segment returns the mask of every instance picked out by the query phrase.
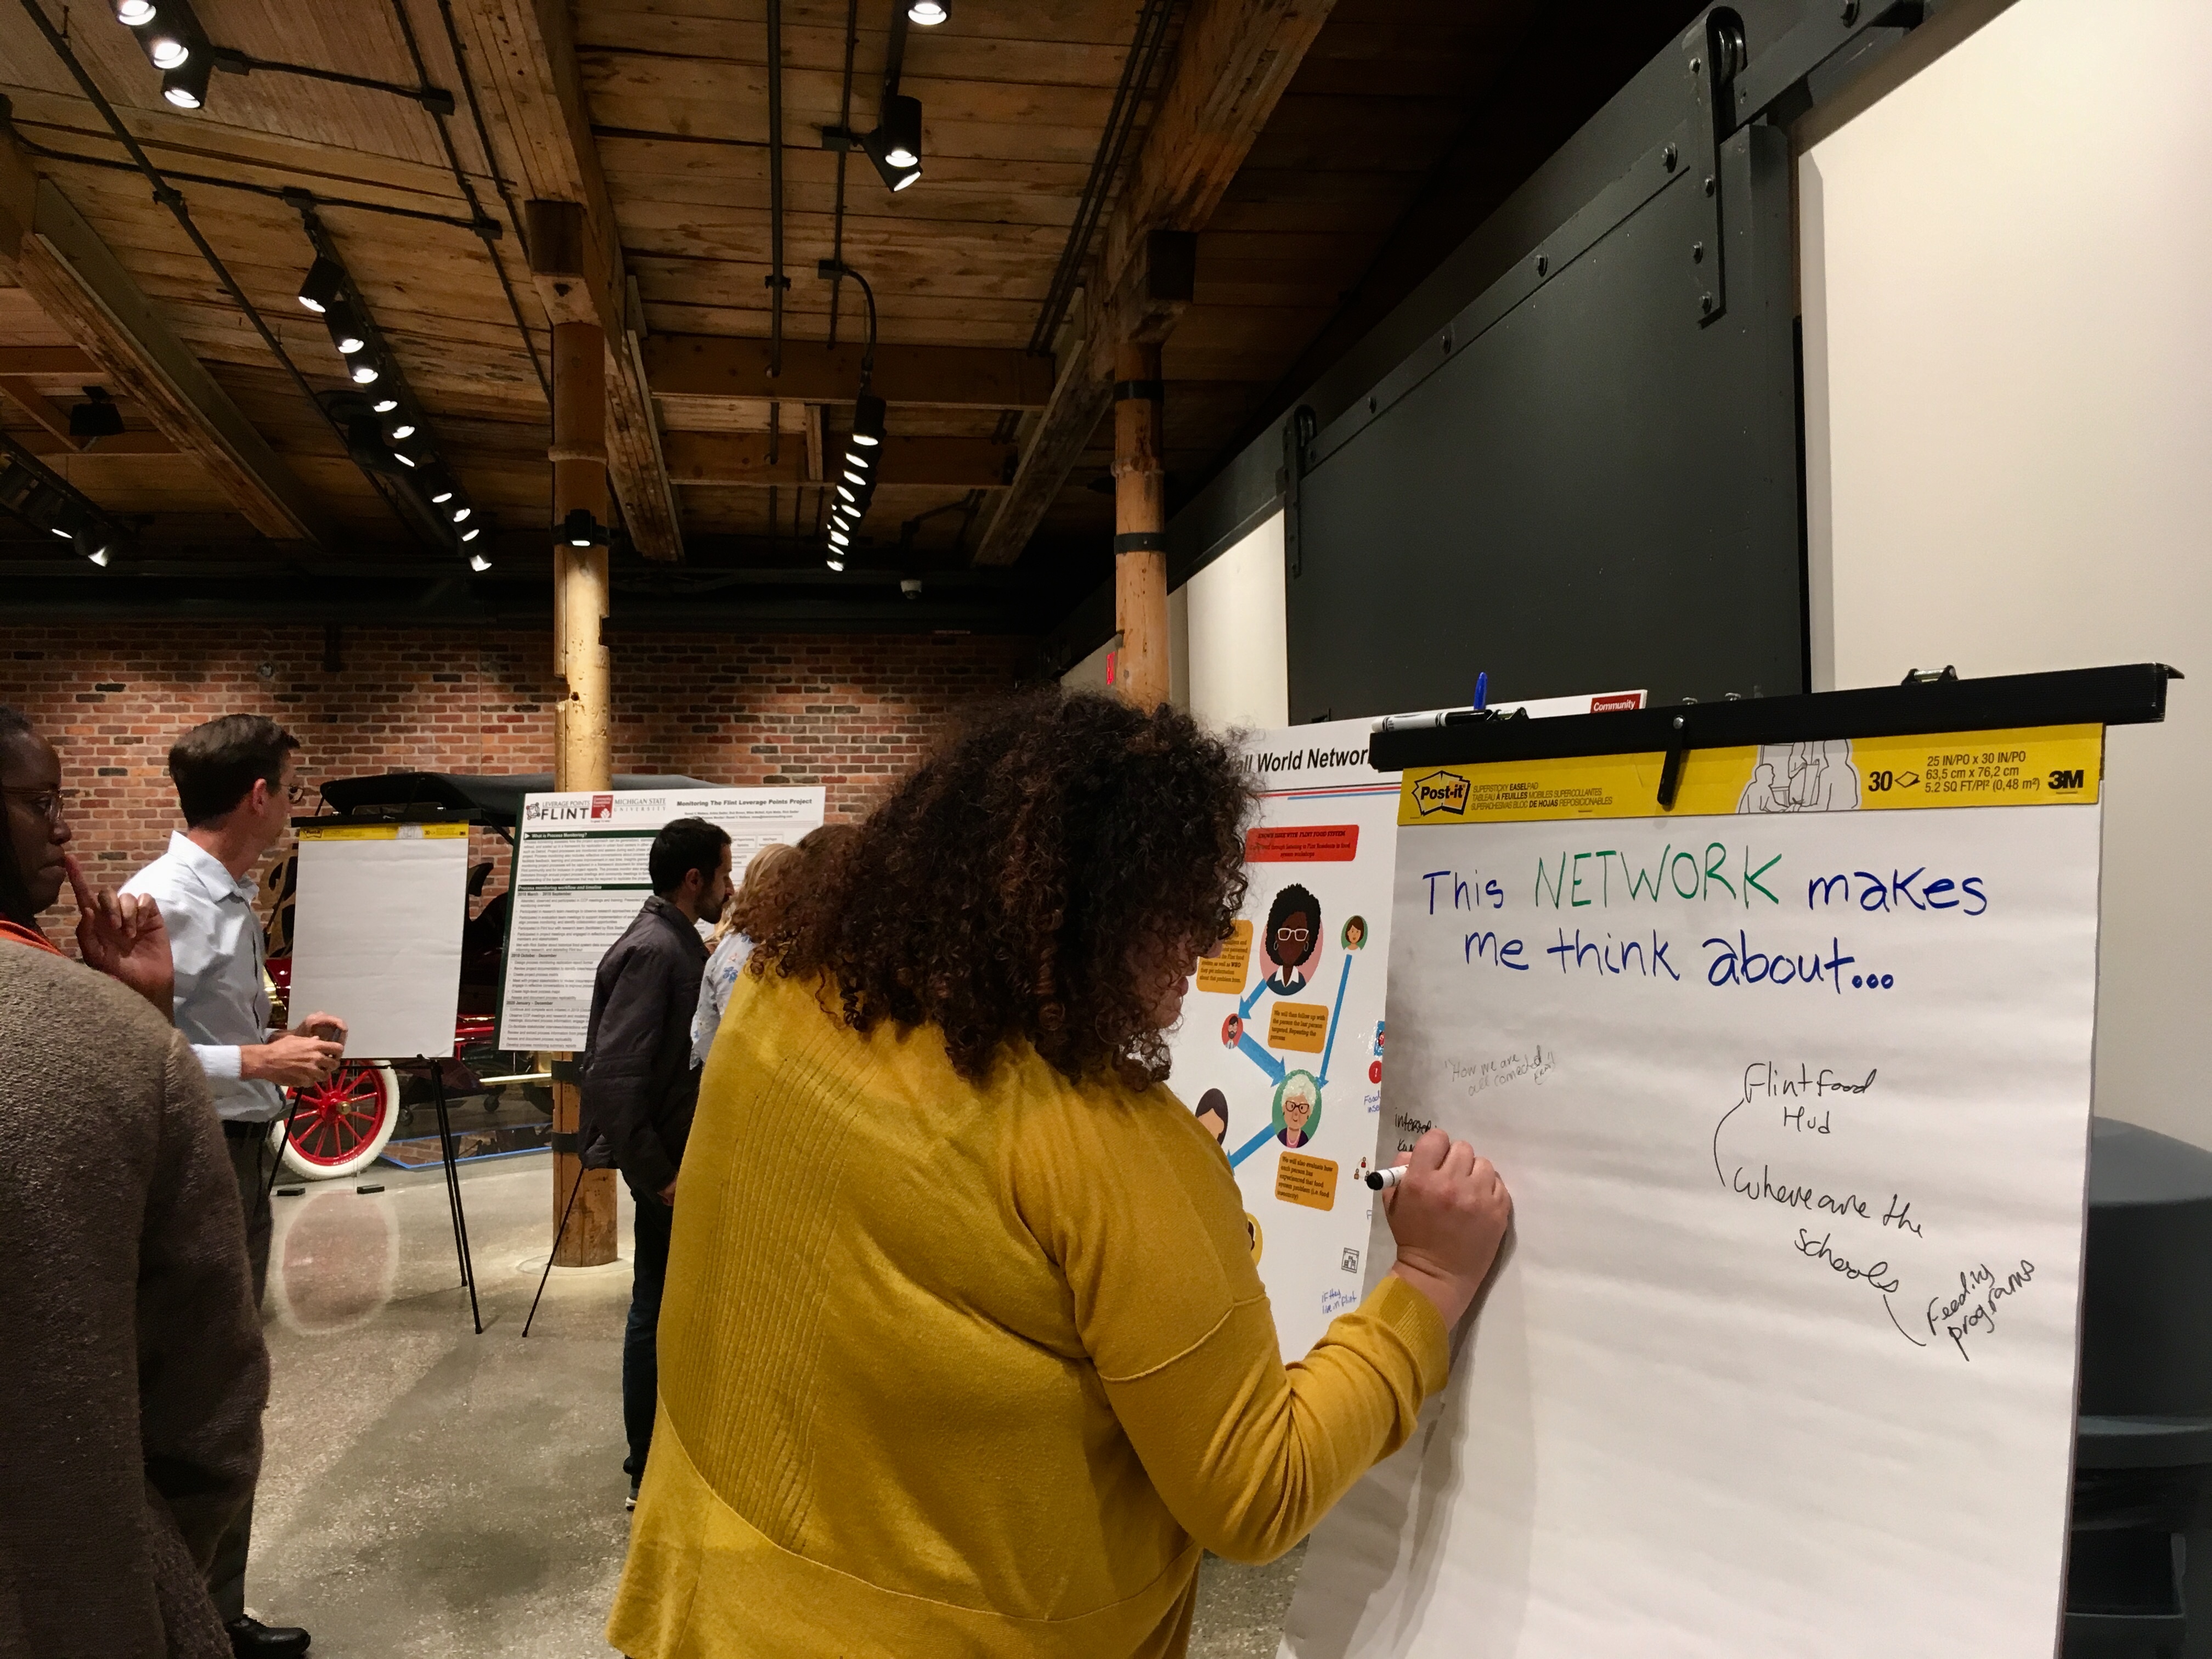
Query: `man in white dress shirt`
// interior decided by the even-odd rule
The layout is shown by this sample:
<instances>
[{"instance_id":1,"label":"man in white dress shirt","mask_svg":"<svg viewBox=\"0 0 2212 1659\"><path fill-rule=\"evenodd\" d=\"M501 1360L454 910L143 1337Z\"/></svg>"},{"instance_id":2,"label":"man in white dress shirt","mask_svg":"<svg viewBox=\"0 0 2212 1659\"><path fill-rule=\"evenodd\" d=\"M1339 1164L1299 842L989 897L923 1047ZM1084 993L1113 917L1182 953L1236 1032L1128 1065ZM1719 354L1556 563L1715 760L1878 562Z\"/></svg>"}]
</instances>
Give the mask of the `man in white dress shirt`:
<instances>
[{"instance_id":1,"label":"man in white dress shirt","mask_svg":"<svg viewBox=\"0 0 2212 1659\"><path fill-rule=\"evenodd\" d=\"M188 829L171 836L168 851L134 876L122 891L154 898L166 923L174 963L173 1019L206 1072L223 1129L244 1212L257 1306L264 1289L271 1231L268 1191L275 1158L270 1126L286 1113L285 1089L308 1086L331 1075L343 1052L346 1023L325 1012L313 1012L287 1032L272 1032L263 970L264 936L253 907L258 884L250 872L283 837L301 790L297 776L296 739L266 716L232 714L210 721L184 733L169 751L168 764ZM244 1584L251 1530L251 1501L218 1546L209 1585L237 1656L304 1654L310 1638L304 1629L266 1626L245 1613Z\"/></svg>"}]
</instances>

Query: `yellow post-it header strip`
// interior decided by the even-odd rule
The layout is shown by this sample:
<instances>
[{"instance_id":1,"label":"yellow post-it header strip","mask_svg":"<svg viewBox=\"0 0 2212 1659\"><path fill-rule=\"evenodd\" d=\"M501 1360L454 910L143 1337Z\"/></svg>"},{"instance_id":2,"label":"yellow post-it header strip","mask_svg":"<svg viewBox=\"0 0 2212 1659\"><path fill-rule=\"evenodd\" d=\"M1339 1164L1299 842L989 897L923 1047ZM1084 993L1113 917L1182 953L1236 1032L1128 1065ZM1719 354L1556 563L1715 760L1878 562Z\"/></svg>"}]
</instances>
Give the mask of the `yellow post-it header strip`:
<instances>
[{"instance_id":1,"label":"yellow post-it header strip","mask_svg":"<svg viewBox=\"0 0 2212 1659\"><path fill-rule=\"evenodd\" d=\"M1401 778L1400 825L1669 816L1680 817L1998 805L2094 804L2100 798L2103 727L2088 725L1689 750L1672 813L1662 813L1656 797L1665 757L1660 751L1408 769Z\"/></svg>"},{"instance_id":2,"label":"yellow post-it header strip","mask_svg":"<svg viewBox=\"0 0 2212 1659\"><path fill-rule=\"evenodd\" d=\"M301 825L298 832L301 841L354 841L466 838L470 826L465 822L410 824L337 823Z\"/></svg>"}]
</instances>

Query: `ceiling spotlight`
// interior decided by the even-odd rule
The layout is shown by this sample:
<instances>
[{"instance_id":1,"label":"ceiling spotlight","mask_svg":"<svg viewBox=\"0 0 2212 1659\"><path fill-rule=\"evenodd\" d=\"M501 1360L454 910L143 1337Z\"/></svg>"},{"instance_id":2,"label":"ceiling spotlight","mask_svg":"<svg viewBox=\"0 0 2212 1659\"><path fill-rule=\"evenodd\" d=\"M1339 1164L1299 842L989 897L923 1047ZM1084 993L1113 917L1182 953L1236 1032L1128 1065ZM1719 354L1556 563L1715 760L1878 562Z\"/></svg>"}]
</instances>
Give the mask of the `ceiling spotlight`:
<instances>
[{"instance_id":1,"label":"ceiling spotlight","mask_svg":"<svg viewBox=\"0 0 2212 1659\"><path fill-rule=\"evenodd\" d=\"M389 413L398 407L398 399L389 397L378 398L372 405L374 411L379 414Z\"/></svg>"},{"instance_id":2,"label":"ceiling spotlight","mask_svg":"<svg viewBox=\"0 0 2212 1659\"><path fill-rule=\"evenodd\" d=\"M114 15L118 22L128 27L139 27L151 21L156 15L156 8L151 0L115 0Z\"/></svg>"},{"instance_id":3,"label":"ceiling spotlight","mask_svg":"<svg viewBox=\"0 0 2212 1659\"><path fill-rule=\"evenodd\" d=\"M834 572L842 574L846 568L842 558L833 555L826 560L828 568Z\"/></svg>"},{"instance_id":4,"label":"ceiling spotlight","mask_svg":"<svg viewBox=\"0 0 2212 1659\"><path fill-rule=\"evenodd\" d=\"M469 560L470 568L473 571L480 574L489 570L491 567L492 562L485 556L480 552L471 554ZM471 537L476 532L471 532Z\"/></svg>"},{"instance_id":5,"label":"ceiling spotlight","mask_svg":"<svg viewBox=\"0 0 2212 1659\"><path fill-rule=\"evenodd\" d=\"M70 406L69 412L69 436L88 448L100 439L120 434L125 429L122 415L103 386L87 386L82 389L88 401Z\"/></svg>"},{"instance_id":6,"label":"ceiling spotlight","mask_svg":"<svg viewBox=\"0 0 2212 1659\"><path fill-rule=\"evenodd\" d=\"M562 535L571 547L584 549L608 543L608 532L597 523L588 508L578 507L571 510L562 521ZM465 533L464 540L476 532Z\"/></svg>"},{"instance_id":7,"label":"ceiling spotlight","mask_svg":"<svg viewBox=\"0 0 2212 1659\"><path fill-rule=\"evenodd\" d=\"M330 301L324 314L326 326L334 344L342 354L350 356L364 349L368 343L368 327L359 310L350 300L342 295Z\"/></svg>"},{"instance_id":8,"label":"ceiling spotlight","mask_svg":"<svg viewBox=\"0 0 2212 1659\"><path fill-rule=\"evenodd\" d=\"M155 67L166 70L175 68L187 62L191 55L185 43L172 36L164 35L155 38L148 45L149 54Z\"/></svg>"},{"instance_id":9,"label":"ceiling spotlight","mask_svg":"<svg viewBox=\"0 0 2212 1659\"><path fill-rule=\"evenodd\" d=\"M57 525L50 527L53 535L64 539L74 539L75 532L68 528Z\"/></svg>"},{"instance_id":10,"label":"ceiling spotlight","mask_svg":"<svg viewBox=\"0 0 2212 1659\"><path fill-rule=\"evenodd\" d=\"M920 100L908 95L895 94L884 100L877 135L882 147L884 161L902 172L919 169L922 139L922 112Z\"/></svg>"},{"instance_id":11,"label":"ceiling spotlight","mask_svg":"<svg viewBox=\"0 0 2212 1659\"><path fill-rule=\"evenodd\" d=\"M392 453L395 459L410 469L415 468L419 465L413 458L403 450L395 449Z\"/></svg>"},{"instance_id":12,"label":"ceiling spotlight","mask_svg":"<svg viewBox=\"0 0 2212 1659\"><path fill-rule=\"evenodd\" d=\"M886 406L884 398L864 392L856 398L851 441L855 444L871 447L881 443L884 430Z\"/></svg>"},{"instance_id":13,"label":"ceiling spotlight","mask_svg":"<svg viewBox=\"0 0 2212 1659\"><path fill-rule=\"evenodd\" d=\"M829 540L840 547L849 546L849 538L842 529L834 528L829 532Z\"/></svg>"},{"instance_id":14,"label":"ceiling spotlight","mask_svg":"<svg viewBox=\"0 0 2212 1659\"><path fill-rule=\"evenodd\" d=\"M476 539L481 533L481 527L473 527L463 532L460 537L460 540L465 543L471 542Z\"/></svg>"},{"instance_id":15,"label":"ceiling spotlight","mask_svg":"<svg viewBox=\"0 0 2212 1659\"><path fill-rule=\"evenodd\" d=\"M162 81L163 97L173 105L184 109L198 109L204 103L212 68L211 59L205 54L200 53L167 70Z\"/></svg>"},{"instance_id":16,"label":"ceiling spotlight","mask_svg":"<svg viewBox=\"0 0 2212 1659\"><path fill-rule=\"evenodd\" d=\"M844 480L857 488L865 488L867 479L864 473L848 469L842 475Z\"/></svg>"},{"instance_id":17,"label":"ceiling spotlight","mask_svg":"<svg viewBox=\"0 0 2212 1659\"><path fill-rule=\"evenodd\" d=\"M101 568L105 568L109 564L111 556L111 546L103 544L87 555L90 562Z\"/></svg>"},{"instance_id":18,"label":"ceiling spotlight","mask_svg":"<svg viewBox=\"0 0 2212 1659\"><path fill-rule=\"evenodd\" d=\"M413 435L416 429L416 426L410 422L404 422L393 427L391 430L390 435L394 441L403 441Z\"/></svg>"},{"instance_id":19,"label":"ceiling spotlight","mask_svg":"<svg viewBox=\"0 0 2212 1659\"><path fill-rule=\"evenodd\" d=\"M302 283L297 295L301 305L313 313L322 314L342 297L345 286L345 274L342 266L326 257L318 256Z\"/></svg>"},{"instance_id":20,"label":"ceiling spotlight","mask_svg":"<svg viewBox=\"0 0 2212 1659\"><path fill-rule=\"evenodd\" d=\"M368 385L374 383L380 377L379 372L375 367L367 362L359 362L353 365L351 370L351 380L357 385Z\"/></svg>"},{"instance_id":21,"label":"ceiling spotlight","mask_svg":"<svg viewBox=\"0 0 2212 1659\"><path fill-rule=\"evenodd\" d=\"M943 0L913 0L906 10L910 22L925 27L935 27L949 20L949 9Z\"/></svg>"},{"instance_id":22,"label":"ceiling spotlight","mask_svg":"<svg viewBox=\"0 0 2212 1659\"><path fill-rule=\"evenodd\" d=\"M903 164L891 162L888 152L889 147L884 130L880 128L861 136L860 145L888 188L894 192L903 191L921 177L917 157ZM915 143L918 149L919 138L917 131ZM916 103L918 112L918 100L906 100Z\"/></svg>"},{"instance_id":23,"label":"ceiling spotlight","mask_svg":"<svg viewBox=\"0 0 2212 1659\"><path fill-rule=\"evenodd\" d=\"M464 522L470 517L472 509L468 505L463 505L453 509L450 516L453 523L458 524ZM433 497L434 502L441 503L451 499L453 492L448 489L445 493Z\"/></svg>"},{"instance_id":24,"label":"ceiling spotlight","mask_svg":"<svg viewBox=\"0 0 2212 1659\"><path fill-rule=\"evenodd\" d=\"M836 495L847 503L857 504L857 497L854 492L843 484L839 484L836 490Z\"/></svg>"}]
</instances>

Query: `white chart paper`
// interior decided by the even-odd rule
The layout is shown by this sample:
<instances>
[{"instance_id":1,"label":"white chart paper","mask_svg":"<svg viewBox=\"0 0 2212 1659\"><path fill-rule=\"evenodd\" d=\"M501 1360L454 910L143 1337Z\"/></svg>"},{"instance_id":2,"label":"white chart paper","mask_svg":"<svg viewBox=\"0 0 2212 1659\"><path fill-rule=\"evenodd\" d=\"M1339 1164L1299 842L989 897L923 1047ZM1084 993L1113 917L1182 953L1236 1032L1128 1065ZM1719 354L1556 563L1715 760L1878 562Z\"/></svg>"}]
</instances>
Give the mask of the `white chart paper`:
<instances>
[{"instance_id":1,"label":"white chart paper","mask_svg":"<svg viewBox=\"0 0 2212 1659\"><path fill-rule=\"evenodd\" d=\"M664 824L684 817L700 817L723 827L732 836L732 883L739 883L753 854L773 842L793 843L823 822L826 792L817 787L795 789L732 788L623 792L566 792L527 795L519 825L499 1023L499 1046L507 1049L580 1052L586 1043L592 983L599 961L637 915L651 887L647 863L653 839Z\"/></svg>"},{"instance_id":2,"label":"white chart paper","mask_svg":"<svg viewBox=\"0 0 2212 1659\"><path fill-rule=\"evenodd\" d=\"M292 974L288 1001L294 1020L322 1010L348 1021L348 1059L399 1059L453 1054L464 925L467 918L468 830L466 824L302 825L300 836Z\"/></svg>"},{"instance_id":3,"label":"white chart paper","mask_svg":"<svg viewBox=\"0 0 2212 1659\"><path fill-rule=\"evenodd\" d=\"M1504 1659L2048 1656L2055 1650L2067 1512L2093 1033L2100 808L2093 803L1863 811L1863 791L1948 788L1953 761L2006 800L2045 787L2026 749L1942 756L1911 772L1872 767L1844 743L1761 753L1729 815L1452 823L1482 768L1437 775L1438 822L1401 829L1393 921L1385 1149L1436 1123L1494 1158L1516 1200L1508 1249L1412 1443L1358 1486L1316 1531L1281 1650L1300 1659L1368 1656ZM1388 1267L1389 1231L1377 1223L1370 1269ZM2057 768L2048 787L2082 792L2084 773Z\"/></svg>"}]
</instances>

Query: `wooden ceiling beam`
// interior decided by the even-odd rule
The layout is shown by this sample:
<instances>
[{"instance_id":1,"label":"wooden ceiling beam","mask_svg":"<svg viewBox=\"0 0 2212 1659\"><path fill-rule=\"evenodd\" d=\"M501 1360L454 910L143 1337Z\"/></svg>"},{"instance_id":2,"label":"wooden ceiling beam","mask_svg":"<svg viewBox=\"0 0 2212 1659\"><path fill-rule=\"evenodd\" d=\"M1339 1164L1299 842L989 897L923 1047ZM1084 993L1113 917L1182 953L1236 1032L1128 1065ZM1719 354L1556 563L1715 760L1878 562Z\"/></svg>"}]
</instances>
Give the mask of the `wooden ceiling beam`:
<instances>
[{"instance_id":1,"label":"wooden ceiling beam","mask_svg":"<svg viewBox=\"0 0 2212 1659\"><path fill-rule=\"evenodd\" d=\"M863 346L786 340L780 374L771 377L769 342L738 337L654 334L644 340L642 352L653 394L659 398L850 404L859 390ZM878 343L874 356L870 390L893 405L1025 410L1044 407L1054 386L1053 361L1012 348Z\"/></svg>"},{"instance_id":2,"label":"wooden ceiling beam","mask_svg":"<svg viewBox=\"0 0 2212 1659\"><path fill-rule=\"evenodd\" d=\"M807 434L781 434L774 462L769 459L769 434L672 430L663 435L671 476L680 484L752 486L822 484L824 481L820 459L810 460ZM888 434L881 447L880 482L887 485L913 485L957 490L1005 489L1012 476L1016 453L1013 446L981 438L899 435Z\"/></svg>"},{"instance_id":3,"label":"wooden ceiling beam","mask_svg":"<svg viewBox=\"0 0 2212 1659\"><path fill-rule=\"evenodd\" d=\"M39 456L71 457L88 460L104 460L118 457L168 456L180 453L177 447L158 431L131 430L93 441L90 449L65 435L55 436L46 432L15 434L26 449Z\"/></svg>"},{"instance_id":4,"label":"wooden ceiling beam","mask_svg":"<svg viewBox=\"0 0 2212 1659\"><path fill-rule=\"evenodd\" d=\"M683 556L679 509L669 476L637 340L644 324L633 306L620 249L619 230L589 123L568 0L459 0L475 70L502 114L531 199L526 228L532 273L551 322L588 321L602 329L605 341L608 471L634 544L647 558L674 561Z\"/></svg>"},{"instance_id":5,"label":"wooden ceiling beam","mask_svg":"<svg viewBox=\"0 0 2212 1659\"><path fill-rule=\"evenodd\" d=\"M1196 0L1182 34L1165 89L1106 231L1100 267L1102 294L1080 346L1066 352L1049 407L1028 436L1015 479L978 541L977 564L1007 565L1017 561L1062 487L1110 404L1114 350L1122 342L1156 343L1171 332L1191 295L1181 251L1160 240L1159 232L1194 233L1206 228L1328 17L1334 0Z\"/></svg>"},{"instance_id":6,"label":"wooden ceiling beam","mask_svg":"<svg viewBox=\"0 0 2212 1659\"><path fill-rule=\"evenodd\" d=\"M37 390L35 383L27 377L0 374L0 392L14 402L46 431L75 447L70 439L68 412Z\"/></svg>"},{"instance_id":7,"label":"wooden ceiling beam","mask_svg":"<svg viewBox=\"0 0 2212 1659\"><path fill-rule=\"evenodd\" d=\"M134 400L176 450L198 460L257 531L274 539L326 542L329 526L315 499L172 329L112 252L50 179L41 179L10 135L0 135L0 276L21 285L51 321L72 337L102 379L118 394ZM41 364L37 372L69 372Z\"/></svg>"},{"instance_id":8,"label":"wooden ceiling beam","mask_svg":"<svg viewBox=\"0 0 2212 1659\"><path fill-rule=\"evenodd\" d=\"M0 376L96 376L101 372L90 356L80 348L73 346L0 346ZM20 234L6 241L8 251L20 247Z\"/></svg>"}]
</instances>

